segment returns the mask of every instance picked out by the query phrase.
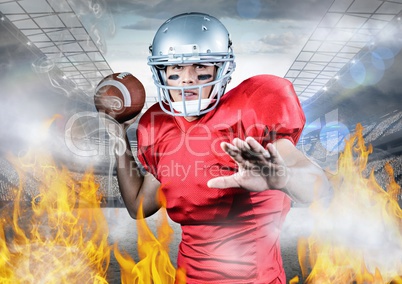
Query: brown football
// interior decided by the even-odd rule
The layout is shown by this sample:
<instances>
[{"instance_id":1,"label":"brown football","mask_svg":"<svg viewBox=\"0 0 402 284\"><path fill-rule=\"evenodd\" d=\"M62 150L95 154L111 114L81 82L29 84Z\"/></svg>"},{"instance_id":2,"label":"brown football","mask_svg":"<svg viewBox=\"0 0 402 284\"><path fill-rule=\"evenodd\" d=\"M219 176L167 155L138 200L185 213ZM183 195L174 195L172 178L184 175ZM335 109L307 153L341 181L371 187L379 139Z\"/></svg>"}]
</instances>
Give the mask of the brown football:
<instances>
[{"instance_id":1,"label":"brown football","mask_svg":"<svg viewBox=\"0 0 402 284\"><path fill-rule=\"evenodd\" d=\"M135 117L141 112L145 103L145 90L143 84L133 75L127 72L120 73L114 73L103 78L99 83L95 90L94 103L98 112L103 112L112 117L119 122L122 123Z\"/></svg>"}]
</instances>

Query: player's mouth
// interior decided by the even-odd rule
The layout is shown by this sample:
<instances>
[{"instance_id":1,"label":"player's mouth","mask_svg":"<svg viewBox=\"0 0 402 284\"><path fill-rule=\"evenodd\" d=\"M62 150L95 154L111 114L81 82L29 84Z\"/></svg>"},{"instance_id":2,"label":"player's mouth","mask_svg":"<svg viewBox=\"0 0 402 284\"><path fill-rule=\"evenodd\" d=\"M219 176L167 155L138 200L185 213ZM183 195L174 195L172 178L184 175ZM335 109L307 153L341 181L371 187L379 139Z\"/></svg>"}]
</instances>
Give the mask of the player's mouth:
<instances>
[{"instance_id":1,"label":"player's mouth","mask_svg":"<svg viewBox=\"0 0 402 284\"><path fill-rule=\"evenodd\" d=\"M185 100L194 100L198 99L198 93L194 91L188 91L188 90L183 93L182 92L182 97L184 93Z\"/></svg>"}]
</instances>

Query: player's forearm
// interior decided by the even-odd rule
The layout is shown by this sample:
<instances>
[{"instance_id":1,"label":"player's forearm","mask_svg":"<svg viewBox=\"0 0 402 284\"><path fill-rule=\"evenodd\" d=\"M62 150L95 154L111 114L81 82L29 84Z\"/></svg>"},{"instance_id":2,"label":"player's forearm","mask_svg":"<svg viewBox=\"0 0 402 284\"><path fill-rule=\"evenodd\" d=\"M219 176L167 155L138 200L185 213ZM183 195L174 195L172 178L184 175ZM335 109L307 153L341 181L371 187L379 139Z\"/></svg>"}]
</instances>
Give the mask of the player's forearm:
<instances>
[{"instance_id":1,"label":"player's forearm","mask_svg":"<svg viewBox=\"0 0 402 284\"><path fill-rule=\"evenodd\" d=\"M289 168L289 180L286 185L282 190L292 198L296 203L307 204L311 203L315 201L327 202L332 196L332 191L330 183L324 171L318 166L314 164L310 163L303 163L303 165L299 164Z\"/></svg>"},{"instance_id":2,"label":"player's forearm","mask_svg":"<svg viewBox=\"0 0 402 284\"><path fill-rule=\"evenodd\" d=\"M117 167L117 176L119 188L122 197L129 213L131 217L136 218L140 202L140 190L143 183L144 179L132 154L127 137L126 138L126 142L127 148L123 155L116 155Z\"/></svg>"}]
</instances>

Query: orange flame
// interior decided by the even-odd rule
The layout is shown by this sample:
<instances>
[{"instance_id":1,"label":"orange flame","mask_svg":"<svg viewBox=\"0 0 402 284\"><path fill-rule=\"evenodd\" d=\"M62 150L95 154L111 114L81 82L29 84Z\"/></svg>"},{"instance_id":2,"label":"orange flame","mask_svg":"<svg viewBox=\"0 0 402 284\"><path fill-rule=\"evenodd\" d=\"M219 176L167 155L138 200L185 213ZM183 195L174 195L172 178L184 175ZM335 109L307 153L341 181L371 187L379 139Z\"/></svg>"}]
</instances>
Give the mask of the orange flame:
<instances>
[{"instance_id":1,"label":"orange flame","mask_svg":"<svg viewBox=\"0 0 402 284\"><path fill-rule=\"evenodd\" d=\"M397 202L397 197L400 193L400 187L395 181L390 163L385 166L390 180L386 191L377 183L372 169L368 179L363 176L363 172L366 168L368 157L372 152L372 146L365 147L361 125L357 125L356 132L346 143L345 148L339 159L339 171L331 181L334 191L334 196L328 208L323 208L316 204L311 207L315 220L316 227L308 238L300 239L298 245L298 253L303 277L307 283L402 283L402 211ZM296 284L297 278L291 280Z\"/></svg>"},{"instance_id":2,"label":"orange flame","mask_svg":"<svg viewBox=\"0 0 402 284\"><path fill-rule=\"evenodd\" d=\"M108 244L109 229L107 221L100 206L102 197L99 193L99 187L91 170L85 173L81 179L77 179L64 166L57 166L51 157L39 149L28 151L25 156L17 158L13 156L8 157L19 175L19 187L14 190L15 195L12 214L3 207L0 213L0 283L107 283L107 272L110 261L110 255L113 245ZM140 214L137 224L139 237L138 242L140 260L137 264L125 253L121 253L114 243L114 253L121 267L121 283L174 283L176 271L170 261L168 251L172 230L168 223L165 209L162 209L162 220L158 230L158 239L154 235ZM38 193L29 204L23 201L27 186L24 181L29 176L39 182ZM184 271L178 270L176 283L185 283ZM55 117L46 122L46 128L50 126Z\"/></svg>"},{"instance_id":3,"label":"orange flame","mask_svg":"<svg viewBox=\"0 0 402 284\"><path fill-rule=\"evenodd\" d=\"M39 166L9 157L19 175L20 181L19 187L16 193L12 217L8 216L6 210L3 211L0 227L1 236L0 245L1 249L0 256L0 283L36 283L40 280L45 283L83 283L89 281L95 283L107 283L105 276L109 263L110 249L107 242L108 232L107 223L99 206L100 198L96 195L97 187L92 174L88 173L79 181L75 181L67 169L57 167L48 163L49 157L45 158L46 163ZM35 173L36 177L41 183L38 189L39 193L32 201L29 209L23 202L22 195L24 191L24 175ZM27 219L31 220L28 225L23 221Z\"/></svg>"},{"instance_id":4,"label":"orange flame","mask_svg":"<svg viewBox=\"0 0 402 284\"><path fill-rule=\"evenodd\" d=\"M138 242L138 253L141 260L137 263L127 254L121 254L116 244L114 248L114 252L117 260L121 268L121 276L122 284L136 283L141 284L153 283L158 284L186 284L185 272L180 268L176 270L171 263L169 256L169 245L171 241L171 236L173 231L168 222L165 206L166 201L159 190L159 196L163 205L161 209L161 219L158 228L157 239L153 234L146 222L144 217L141 203L137 218Z\"/></svg>"}]
</instances>

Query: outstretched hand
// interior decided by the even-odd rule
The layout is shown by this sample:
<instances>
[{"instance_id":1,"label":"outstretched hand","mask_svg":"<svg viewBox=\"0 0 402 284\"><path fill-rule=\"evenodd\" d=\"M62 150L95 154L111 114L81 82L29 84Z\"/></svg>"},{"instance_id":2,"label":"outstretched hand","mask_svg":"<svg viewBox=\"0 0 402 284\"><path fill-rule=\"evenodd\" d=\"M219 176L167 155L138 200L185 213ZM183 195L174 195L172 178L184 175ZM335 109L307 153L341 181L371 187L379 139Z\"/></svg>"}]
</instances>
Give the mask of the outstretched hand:
<instances>
[{"instance_id":1,"label":"outstretched hand","mask_svg":"<svg viewBox=\"0 0 402 284\"><path fill-rule=\"evenodd\" d=\"M266 149L252 137L247 137L244 141L236 137L231 143L221 142L221 148L238 164L238 172L232 175L219 177L209 180L207 185L212 188L231 188L229 187L242 188L251 191L263 191L269 189L280 189L285 187L290 177L289 169L273 144L268 144Z\"/></svg>"}]
</instances>

